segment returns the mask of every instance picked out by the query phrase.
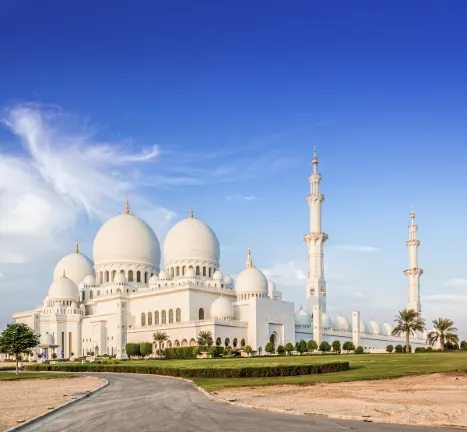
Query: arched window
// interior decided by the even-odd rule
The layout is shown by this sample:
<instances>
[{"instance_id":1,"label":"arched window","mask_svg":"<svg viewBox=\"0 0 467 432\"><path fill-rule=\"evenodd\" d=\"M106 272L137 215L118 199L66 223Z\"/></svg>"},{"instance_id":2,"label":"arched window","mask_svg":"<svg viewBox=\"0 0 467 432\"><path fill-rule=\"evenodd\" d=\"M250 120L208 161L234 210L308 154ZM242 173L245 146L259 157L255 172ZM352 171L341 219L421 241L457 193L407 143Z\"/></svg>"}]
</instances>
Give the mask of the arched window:
<instances>
[{"instance_id":1,"label":"arched window","mask_svg":"<svg viewBox=\"0 0 467 432\"><path fill-rule=\"evenodd\" d=\"M142 313L141 316L141 326L146 326L146 317L145 313Z\"/></svg>"},{"instance_id":2,"label":"arched window","mask_svg":"<svg viewBox=\"0 0 467 432\"><path fill-rule=\"evenodd\" d=\"M134 280L133 270L129 270L128 273L128 280L129 282L133 282Z\"/></svg>"},{"instance_id":3,"label":"arched window","mask_svg":"<svg viewBox=\"0 0 467 432\"><path fill-rule=\"evenodd\" d=\"M224 346L225 344L225 348L226 347L230 345L230 340L231 339L227 338L225 340Z\"/></svg>"},{"instance_id":4,"label":"arched window","mask_svg":"<svg viewBox=\"0 0 467 432\"><path fill-rule=\"evenodd\" d=\"M172 279L174 276L174 269L173 266L170 270L170 273Z\"/></svg>"},{"instance_id":5,"label":"arched window","mask_svg":"<svg viewBox=\"0 0 467 432\"><path fill-rule=\"evenodd\" d=\"M193 339L190 339L190 346L196 346L196 342L195 339L191 338Z\"/></svg>"},{"instance_id":6,"label":"arched window","mask_svg":"<svg viewBox=\"0 0 467 432\"><path fill-rule=\"evenodd\" d=\"M145 272L144 275L144 283L146 283L147 285L148 281L148 272Z\"/></svg>"},{"instance_id":7,"label":"arched window","mask_svg":"<svg viewBox=\"0 0 467 432\"><path fill-rule=\"evenodd\" d=\"M198 275L199 277L200 273L200 266L196 266L196 275Z\"/></svg>"},{"instance_id":8,"label":"arched window","mask_svg":"<svg viewBox=\"0 0 467 432\"><path fill-rule=\"evenodd\" d=\"M221 338L219 336L216 340L216 344L217 346L221 346L222 342Z\"/></svg>"},{"instance_id":9,"label":"arched window","mask_svg":"<svg viewBox=\"0 0 467 432\"><path fill-rule=\"evenodd\" d=\"M117 273L116 270L113 270L111 274L111 282L114 282L116 274Z\"/></svg>"},{"instance_id":10,"label":"arched window","mask_svg":"<svg viewBox=\"0 0 467 432\"><path fill-rule=\"evenodd\" d=\"M176 310L176 322L179 323L181 322L181 310L182 309L178 308Z\"/></svg>"},{"instance_id":11,"label":"arched window","mask_svg":"<svg viewBox=\"0 0 467 432\"><path fill-rule=\"evenodd\" d=\"M180 276L180 268L178 265L176 268L176 276Z\"/></svg>"},{"instance_id":12,"label":"arched window","mask_svg":"<svg viewBox=\"0 0 467 432\"><path fill-rule=\"evenodd\" d=\"M238 342L236 338L234 338L233 341L233 347L236 348L238 344Z\"/></svg>"},{"instance_id":13,"label":"arched window","mask_svg":"<svg viewBox=\"0 0 467 432\"><path fill-rule=\"evenodd\" d=\"M105 282L109 282L109 271L105 271Z\"/></svg>"},{"instance_id":14,"label":"arched window","mask_svg":"<svg viewBox=\"0 0 467 432\"><path fill-rule=\"evenodd\" d=\"M173 311L171 308L169 311L169 323L173 323Z\"/></svg>"},{"instance_id":15,"label":"arched window","mask_svg":"<svg viewBox=\"0 0 467 432\"><path fill-rule=\"evenodd\" d=\"M159 311L155 311L154 316L154 320L156 325L160 324L159 323Z\"/></svg>"},{"instance_id":16,"label":"arched window","mask_svg":"<svg viewBox=\"0 0 467 432\"><path fill-rule=\"evenodd\" d=\"M199 310L199 320L203 320L205 319L204 316L204 310L205 309L201 308Z\"/></svg>"},{"instance_id":17,"label":"arched window","mask_svg":"<svg viewBox=\"0 0 467 432\"><path fill-rule=\"evenodd\" d=\"M188 341L185 339L183 339L181 343L181 346L184 347L188 346Z\"/></svg>"},{"instance_id":18,"label":"arched window","mask_svg":"<svg viewBox=\"0 0 467 432\"><path fill-rule=\"evenodd\" d=\"M206 267L203 267L203 276L206 276Z\"/></svg>"},{"instance_id":19,"label":"arched window","mask_svg":"<svg viewBox=\"0 0 467 432\"><path fill-rule=\"evenodd\" d=\"M90 290L90 299L93 299L93 290Z\"/></svg>"},{"instance_id":20,"label":"arched window","mask_svg":"<svg viewBox=\"0 0 467 432\"><path fill-rule=\"evenodd\" d=\"M212 269L213 268L209 267L209 277L212 277Z\"/></svg>"},{"instance_id":21,"label":"arched window","mask_svg":"<svg viewBox=\"0 0 467 432\"><path fill-rule=\"evenodd\" d=\"M125 276L125 272L122 268L120 271L121 274Z\"/></svg>"},{"instance_id":22,"label":"arched window","mask_svg":"<svg viewBox=\"0 0 467 432\"><path fill-rule=\"evenodd\" d=\"M151 326L152 324L152 312L148 312L148 326Z\"/></svg>"},{"instance_id":23,"label":"arched window","mask_svg":"<svg viewBox=\"0 0 467 432\"><path fill-rule=\"evenodd\" d=\"M137 278L136 282L141 282L141 272L139 271L138 270L136 274Z\"/></svg>"},{"instance_id":24,"label":"arched window","mask_svg":"<svg viewBox=\"0 0 467 432\"><path fill-rule=\"evenodd\" d=\"M242 339L241 342L241 346L242 348L245 347L246 344L245 339Z\"/></svg>"},{"instance_id":25,"label":"arched window","mask_svg":"<svg viewBox=\"0 0 467 432\"><path fill-rule=\"evenodd\" d=\"M103 273L104 272L100 271L99 276L100 284L104 283L103 282Z\"/></svg>"},{"instance_id":26,"label":"arched window","mask_svg":"<svg viewBox=\"0 0 467 432\"><path fill-rule=\"evenodd\" d=\"M185 275L186 273L186 266L183 266L182 269L182 275Z\"/></svg>"},{"instance_id":27,"label":"arched window","mask_svg":"<svg viewBox=\"0 0 467 432\"><path fill-rule=\"evenodd\" d=\"M97 291L97 296L100 296L100 290Z\"/></svg>"},{"instance_id":28,"label":"arched window","mask_svg":"<svg viewBox=\"0 0 467 432\"><path fill-rule=\"evenodd\" d=\"M82 301L85 301L85 291L82 291Z\"/></svg>"},{"instance_id":29,"label":"arched window","mask_svg":"<svg viewBox=\"0 0 467 432\"><path fill-rule=\"evenodd\" d=\"M162 324L166 324L166 312L167 311L163 310L161 316L162 320Z\"/></svg>"}]
</instances>

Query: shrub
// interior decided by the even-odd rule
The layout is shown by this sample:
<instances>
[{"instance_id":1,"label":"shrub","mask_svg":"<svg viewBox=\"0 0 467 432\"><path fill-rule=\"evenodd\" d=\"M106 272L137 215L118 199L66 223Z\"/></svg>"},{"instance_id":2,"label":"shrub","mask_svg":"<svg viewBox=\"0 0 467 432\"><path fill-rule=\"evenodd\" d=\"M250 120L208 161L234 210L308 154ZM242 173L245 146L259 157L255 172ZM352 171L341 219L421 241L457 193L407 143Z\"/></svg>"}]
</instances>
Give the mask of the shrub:
<instances>
[{"instance_id":1,"label":"shrub","mask_svg":"<svg viewBox=\"0 0 467 432\"><path fill-rule=\"evenodd\" d=\"M463 340L465 341L461 341L460 345L460 349L464 351L467 351L467 341Z\"/></svg>"},{"instance_id":2,"label":"shrub","mask_svg":"<svg viewBox=\"0 0 467 432\"><path fill-rule=\"evenodd\" d=\"M140 343L140 352L141 356L147 356L152 354L152 343L148 342L142 342L144 343Z\"/></svg>"},{"instance_id":3,"label":"shrub","mask_svg":"<svg viewBox=\"0 0 467 432\"><path fill-rule=\"evenodd\" d=\"M51 355L52 359L56 360L54 359L57 359L57 354L56 353L52 353L52 357Z\"/></svg>"},{"instance_id":4,"label":"shrub","mask_svg":"<svg viewBox=\"0 0 467 432\"><path fill-rule=\"evenodd\" d=\"M409 353L413 352L412 351L412 348L410 344L409 343L408 352ZM403 351L405 354L406 350L406 345L404 345L403 347Z\"/></svg>"},{"instance_id":5,"label":"shrub","mask_svg":"<svg viewBox=\"0 0 467 432\"><path fill-rule=\"evenodd\" d=\"M250 345L246 345L244 348L244 352L248 354L248 356L251 356L251 354L253 350L251 346Z\"/></svg>"},{"instance_id":6,"label":"shrub","mask_svg":"<svg viewBox=\"0 0 467 432\"><path fill-rule=\"evenodd\" d=\"M318 345L317 345L316 341L312 340L310 340L307 345L308 349L309 352L313 352L317 350L318 349Z\"/></svg>"},{"instance_id":7,"label":"shrub","mask_svg":"<svg viewBox=\"0 0 467 432\"><path fill-rule=\"evenodd\" d=\"M197 354L199 353L199 351L198 347L179 347L175 348L166 348L165 351L165 358L168 359L195 359Z\"/></svg>"},{"instance_id":8,"label":"shrub","mask_svg":"<svg viewBox=\"0 0 467 432\"><path fill-rule=\"evenodd\" d=\"M291 353L294 349L294 348L293 344L289 342L285 346L285 350L290 356L291 354Z\"/></svg>"},{"instance_id":9,"label":"shrub","mask_svg":"<svg viewBox=\"0 0 467 432\"><path fill-rule=\"evenodd\" d=\"M330 345L327 341L322 341L319 347L319 351L324 352L329 352L331 350L331 346Z\"/></svg>"},{"instance_id":10,"label":"shrub","mask_svg":"<svg viewBox=\"0 0 467 432\"><path fill-rule=\"evenodd\" d=\"M332 348L336 353L340 354L341 350L341 344L339 340L336 340L332 342Z\"/></svg>"},{"instance_id":11,"label":"shrub","mask_svg":"<svg viewBox=\"0 0 467 432\"><path fill-rule=\"evenodd\" d=\"M270 354L273 354L275 351L274 344L272 342L268 342L265 347L265 351Z\"/></svg>"},{"instance_id":12,"label":"shrub","mask_svg":"<svg viewBox=\"0 0 467 432\"><path fill-rule=\"evenodd\" d=\"M102 365L108 364L112 364L110 365L116 364L120 364L120 361L116 359L110 358L102 358L102 359L95 361L94 364L104 364Z\"/></svg>"},{"instance_id":13,"label":"shrub","mask_svg":"<svg viewBox=\"0 0 467 432\"><path fill-rule=\"evenodd\" d=\"M388 346L387 344L386 350L388 353L392 353L394 349L394 346L390 344Z\"/></svg>"},{"instance_id":14,"label":"shrub","mask_svg":"<svg viewBox=\"0 0 467 432\"><path fill-rule=\"evenodd\" d=\"M305 340L301 339L298 343L297 347L297 351L301 354L305 352L307 352L308 349L307 344Z\"/></svg>"},{"instance_id":15,"label":"shrub","mask_svg":"<svg viewBox=\"0 0 467 432\"><path fill-rule=\"evenodd\" d=\"M353 351L355 350L355 346L354 346L353 342L347 341L346 343L345 341L342 347L348 354L350 352L348 351Z\"/></svg>"},{"instance_id":16,"label":"shrub","mask_svg":"<svg viewBox=\"0 0 467 432\"><path fill-rule=\"evenodd\" d=\"M426 348L426 352L433 352L434 351L433 347L430 346Z\"/></svg>"},{"instance_id":17,"label":"shrub","mask_svg":"<svg viewBox=\"0 0 467 432\"><path fill-rule=\"evenodd\" d=\"M130 357L137 357L141 356L140 348L140 344L138 343L127 343L125 348L126 350L127 355ZM90 352L87 354L91 354Z\"/></svg>"},{"instance_id":18,"label":"shrub","mask_svg":"<svg viewBox=\"0 0 467 432\"><path fill-rule=\"evenodd\" d=\"M417 347L414 352L417 353L422 353L426 352L426 351L425 347Z\"/></svg>"},{"instance_id":19,"label":"shrub","mask_svg":"<svg viewBox=\"0 0 467 432\"><path fill-rule=\"evenodd\" d=\"M358 346L355 351L356 354L363 354L364 352L364 350L362 346Z\"/></svg>"},{"instance_id":20,"label":"shrub","mask_svg":"<svg viewBox=\"0 0 467 432\"><path fill-rule=\"evenodd\" d=\"M208 347L208 352L212 354L214 358L215 357L219 357L224 354L224 347L220 346L212 345L209 349Z\"/></svg>"},{"instance_id":21,"label":"shrub","mask_svg":"<svg viewBox=\"0 0 467 432\"><path fill-rule=\"evenodd\" d=\"M262 346L258 346L257 350L260 356L262 354L262 350L263 350Z\"/></svg>"},{"instance_id":22,"label":"shrub","mask_svg":"<svg viewBox=\"0 0 467 432\"><path fill-rule=\"evenodd\" d=\"M283 345L278 345L277 349L277 353L280 355L284 355L285 353L285 349Z\"/></svg>"},{"instance_id":23,"label":"shrub","mask_svg":"<svg viewBox=\"0 0 467 432\"><path fill-rule=\"evenodd\" d=\"M132 373L151 374L181 377L235 378L252 377L264 377L304 375L344 371L349 369L349 362L336 362L321 364L312 364L304 365L288 364L272 366L245 366L229 368L222 368L202 367L198 368L162 367L157 366L158 361L154 361L154 365L133 365L123 361L119 364L73 363L65 363L54 365L27 365L25 369L31 371L52 371L75 372L109 372Z\"/></svg>"},{"instance_id":24,"label":"shrub","mask_svg":"<svg viewBox=\"0 0 467 432\"><path fill-rule=\"evenodd\" d=\"M403 347L401 344L399 344L395 346L395 352L398 353L402 353Z\"/></svg>"}]
</instances>

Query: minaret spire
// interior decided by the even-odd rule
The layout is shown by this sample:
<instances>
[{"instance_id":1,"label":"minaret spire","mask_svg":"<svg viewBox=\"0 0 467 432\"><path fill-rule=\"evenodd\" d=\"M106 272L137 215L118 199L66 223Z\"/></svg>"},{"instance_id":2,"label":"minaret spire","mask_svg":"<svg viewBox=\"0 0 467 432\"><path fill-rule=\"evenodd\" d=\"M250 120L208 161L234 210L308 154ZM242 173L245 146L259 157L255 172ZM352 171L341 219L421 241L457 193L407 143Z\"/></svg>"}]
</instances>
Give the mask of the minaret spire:
<instances>
[{"instance_id":1,"label":"minaret spire","mask_svg":"<svg viewBox=\"0 0 467 432\"><path fill-rule=\"evenodd\" d=\"M79 253L79 243L80 242L76 241L75 248L75 252L78 253Z\"/></svg>"},{"instance_id":2,"label":"minaret spire","mask_svg":"<svg viewBox=\"0 0 467 432\"><path fill-rule=\"evenodd\" d=\"M193 206L190 204L190 212L189 214L190 218L194 218Z\"/></svg>"},{"instance_id":3,"label":"minaret spire","mask_svg":"<svg viewBox=\"0 0 467 432\"><path fill-rule=\"evenodd\" d=\"M411 223L408 228L409 232L409 239L406 243L409 253L409 268L404 271L405 274L408 280L408 299L407 310L414 310L421 313L420 290L420 277L423 273L423 269L418 268L418 249L420 242L417 238L418 225L415 224L415 213L413 207L410 215Z\"/></svg>"},{"instance_id":4,"label":"minaret spire","mask_svg":"<svg viewBox=\"0 0 467 432\"><path fill-rule=\"evenodd\" d=\"M130 210L129 209L129 200L127 195L126 197L125 208L125 212L123 213L128 214L129 214Z\"/></svg>"},{"instance_id":5,"label":"minaret spire","mask_svg":"<svg viewBox=\"0 0 467 432\"><path fill-rule=\"evenodd\" d=\"M329 236L322 231L321 220L321 206L324 199L324 195L320 193L320 187L321 175L318 171L318 158L316 152L316 147L314 147L314 156L312 160L313 172L309 177L311 192L307 197L307 201L310 209L310 232L305 235L304 239L308 247L308 263L307 296L307 311L312 314L314 305L321 306L324 313L326 310L326 282L324 276L324 245Z\"/></svg>"},{"instance_id":6,"label":"minaret spire","mask_svg":"<svg viewBox=\"0 0 467 432\"><path fill-rule=\"evenodd\" d=\"M247 259L246 262L245 260L246 268L250 268L254 267L251 257L251 251L250 247L248 247L247 252Z\"/></svg>"}]
</instances>

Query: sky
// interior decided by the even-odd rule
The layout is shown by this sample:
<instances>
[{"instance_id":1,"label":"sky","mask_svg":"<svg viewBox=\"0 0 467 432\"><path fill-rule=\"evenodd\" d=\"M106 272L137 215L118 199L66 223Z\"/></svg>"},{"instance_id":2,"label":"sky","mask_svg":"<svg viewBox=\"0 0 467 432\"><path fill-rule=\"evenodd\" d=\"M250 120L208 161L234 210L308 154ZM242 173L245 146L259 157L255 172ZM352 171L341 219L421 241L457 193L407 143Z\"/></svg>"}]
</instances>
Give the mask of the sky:
<instances>
[{"instance_id":1,"label":"sky","mask_svg":"<svg viewBox=\"0 0 467 432\"><path fill-rule=\"evenodd\" d=\"M302 236L309 230L309 212L306 199L314 145L317 149L325 201L323 205L323 229L330 236L325 248L328 314L332 317L360 310L364 320L393 321L393 316L407 304L407 281L402 271L408 266L407 238L410 211L414 205L419 227L422 312L429 326L435 317L453 318L463 338L467 338L466 194L467 132L467 3L458 1L434 2L310 1L282 2L109 2L3 1L1 5L0 53L0 328L12 321L12 313L41 305L51 283L54 264L80 241L80 250L91 258L93 237L106 219L124 210L125 195L129 196L132 210L153 227L161 243L172 225L188 216L191 203L196 216L214 228L221 245L221 271L235 275L243 269L247 246L251 247L254 264L272 278L287 300L304 305L308 253Z\"/></svg>"}]
</instances>

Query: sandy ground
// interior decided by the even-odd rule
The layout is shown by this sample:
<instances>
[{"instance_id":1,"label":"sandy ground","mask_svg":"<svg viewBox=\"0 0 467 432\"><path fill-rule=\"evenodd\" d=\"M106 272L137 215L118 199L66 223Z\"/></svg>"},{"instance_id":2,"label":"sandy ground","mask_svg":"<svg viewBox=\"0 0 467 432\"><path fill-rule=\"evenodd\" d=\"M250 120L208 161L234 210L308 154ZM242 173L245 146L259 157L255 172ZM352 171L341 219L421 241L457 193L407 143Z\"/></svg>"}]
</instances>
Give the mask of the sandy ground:
<instances>
[{"instance_id":1,"label":"sandy ground","mask_svg":"<svg viewBox=\"0 0 467 432\"><path fill-rule=\"evenodd\" d=\"M13 381L0 381L0 431L5 431L14 426L16 426L27 420L49 411L51 407L57 407L77 397L81 396L84 392L94 390L104 385L105 381L95 377L75 377L77 378L35 380Z\"/></svg>"},{"instance_id":2,"label":"sandy ground","mask_svg":"<svg viewBox=\"0 0 467 432\"><path fill-rule=\"evenodd\" d=\"M467 427L467 374L435 374L429 375L386 380L365 381L342 383L320 383L310 386L295 386L291 385L226 389L212 393L224 399L256 406L323 415L331 415L364 417L368 420L407 424L444 425Z\"/></svg>"}]
</instances>

